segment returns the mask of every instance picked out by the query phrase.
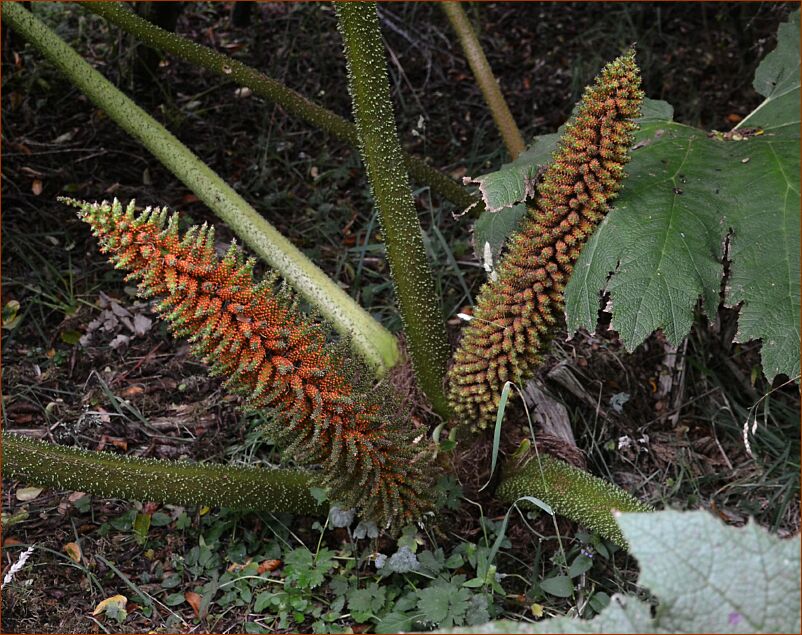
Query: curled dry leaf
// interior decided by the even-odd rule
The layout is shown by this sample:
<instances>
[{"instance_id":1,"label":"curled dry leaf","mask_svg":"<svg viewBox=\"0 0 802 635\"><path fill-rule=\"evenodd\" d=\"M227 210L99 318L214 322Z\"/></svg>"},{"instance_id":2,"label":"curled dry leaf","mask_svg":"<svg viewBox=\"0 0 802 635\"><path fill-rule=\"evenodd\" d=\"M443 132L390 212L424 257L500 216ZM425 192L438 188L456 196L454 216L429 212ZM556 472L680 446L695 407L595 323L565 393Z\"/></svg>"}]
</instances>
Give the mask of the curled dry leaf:
<instances>
[{"instance_id":1,"label":"curled dry leaf","mask_svg":"<svg viewBox=\"0 0 802 635\"><path fill-rule=\"evenodd\" d=\"M18 488L16 491L16 497L18 501L26 502L33 500L39 496L43 490L43 488L33 487L26 487L24 488Z\"/></svg>"},{"instance_id":2,"label":"curled dry leaf","mask_svg":"<svg viewBox=\"0 0 802 635\"><path fill-rule=\"evenodd\" d=\"M63 550L68 556L71 560L77 563L80 563L82 556L82 552L80 546L75 542L69 542L63 546Z\"/></svg>"},{"instance_id":3,"label":"curled dry leaf","mask_svg":"<svg viewBox=\"0 0 802 635\"><path fill-rule=\"evenodd\" d=\"M271 572L277 569L282 565L282 560L272 559L270 560L266 560L260 563L257 571L259 575L260 575L266 572Z\"/></svg>"},{"instance_id":4,"label":"curled dry leaf","mask_svg":"<svg viewBox=\"0 0 802 635\"><path fill-rule=\"evenodd\" d=\"M192 608L197 618L202 619L203 615L201 615L201 605L202 597L197 593L190 591L184 593L184 597L187 602Z\"/></svg>"},{"instance_id":5,"label":"curled dry leaf","mask_svg":"<svg viewBox=\"0 0 802 635\"><path fill-rule=\"evenodd\" d=\"M96 616L106 612L110 609L124 610L127 604L128 600L126 596L119 594L107 598L98 603L93 611L93 615Z\"/></svg>"}]
</instances>

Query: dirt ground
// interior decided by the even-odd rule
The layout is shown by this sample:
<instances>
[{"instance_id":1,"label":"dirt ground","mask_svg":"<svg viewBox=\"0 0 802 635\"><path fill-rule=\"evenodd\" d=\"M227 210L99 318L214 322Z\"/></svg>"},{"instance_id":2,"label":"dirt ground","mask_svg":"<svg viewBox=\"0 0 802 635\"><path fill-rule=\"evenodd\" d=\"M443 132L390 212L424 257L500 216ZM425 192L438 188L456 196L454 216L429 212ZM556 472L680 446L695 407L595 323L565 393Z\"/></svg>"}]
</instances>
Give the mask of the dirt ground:
<instances>
[{"instance_id":1,"label":"dirt ground","mask_svg":"<svg viewBox=\"0 0 802 635\"><path fill-rule=\"evenodd\" d=\"M6 429L55 442L143 457L254 461L278 456L260 442L254 418L241 415L238 405L168 331L100 255L88 230L55 196L95 199L115 197L178 208L198 222L215 220L198 199L45 62L35 50L4 30L2 81L2 305L20 302L17 323L4 310L2 352L3 424ZM588 468L659 506L710 509L737 525L753 514L760 523L787 536L799 530L799 394L795 385L771 388L759 374L759 343L731 344L737 316L724 309L715 321L699 318L685 344L676 350L657 333L631 354L603 323L595 333L558 338L538 378L548 394L565 405ZM356 152L257 98L234 94L237 86L175 60L162 59L154 82L134 81L131 39L73 5L45 5L36 9L97 68L150 111L388 327L399 330L367 185ZM703 4L487 3L468 8L513 114L527 139L558 128L594 72L629 44L637 42L647 96L672 102L676 120L708 129L727 130L761 101L750 85L758 62L774 45L774 33L794 5L778 3ZM166 623L133 610L124 625L112 625L91 614L109 580L142 580L142 573L189 548L169 527L151 527L153 541L164 546L152 554L112 524L132 508L132 503L92 498L87 509L72 492L46 491L27 499L21 482L3 481L4 574L19 555L18 544L39 544L27 584L3 593L2 632L167 632ZM495 128L441 10L430 4L380 4L399 126L404 147L457 178L491 171L507 160ZM177 31L195 41L231 54L346 117L350 108L334 12L324 4L259 3L248 27L233 27L227 3L190 3L178 20ZM451 206L425 191L415 191L424 228L440 230L460 268L458 273L438 262L435 267L448 319L468 301L464 289L478 290L483 274L472 259L470 222L453 220ZM471 510L463 507L445 521L469 537L479 530ZM742 440L742 428L756 414L763 428L749 457ZM214 626L217 632L237 631L247 616L239 607ZM63 545L80 540L87 557L77 563L65 560ZM294 528L303 536L313 520L297 519ZM192 607L173 608L192 624ZM487 499L490 516L506 510ZM210 625L200 622L185 631L206 632ZM462 476L486 473L472 463ZM229 242L231 235L222 227L218 239Z\"/></svg>"}]
</instances>

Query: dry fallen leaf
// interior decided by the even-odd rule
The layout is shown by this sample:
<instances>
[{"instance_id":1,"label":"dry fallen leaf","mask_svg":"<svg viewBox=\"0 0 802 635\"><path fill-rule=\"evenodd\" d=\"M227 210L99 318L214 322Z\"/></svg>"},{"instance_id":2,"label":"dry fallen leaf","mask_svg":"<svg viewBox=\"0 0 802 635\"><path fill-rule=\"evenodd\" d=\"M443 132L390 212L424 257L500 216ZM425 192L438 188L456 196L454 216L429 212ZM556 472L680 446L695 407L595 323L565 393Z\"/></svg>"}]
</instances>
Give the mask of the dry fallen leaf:
<instances>
[{"instance_id":1,"label":"dry fallen leaf","mask_svg":"<svg viewBox=\"0 0 802 635\"><path fill-rule=\"evenodd\" d=\"M199 594L191 591L189 591L184 593L185 600L189 603L193 610L197 618L202 619L203 616L200 615L201 602L202 598Z\"/></svg>"},{"instance_id":2,"label":"dry fallen leaf","mask_svg":"<svg viewBox=\"0 0 802 635\"><path fill-rule=\"evenodd\" d=\"M122 438L110 436L110 435L103 434L100 439L97 446L96 450L99 451L103 450L108 443L124 451L127 451L127 440Z\"/></svg>"},{"instance_id":3,"label":"dry fallen leaf","mask_svg":"<svg viewBox=\"0 0 802 635\"><path fill-rule=\"evenodd\" d=\"M130 337L122 334L118 334L109 344L110 347L116 350L126 347L130 341Z\"/></svg>"},{"instance_id":4,"label":"dry fallen leaf","mask_svg":"<svg viewBox=\"0 0 802 635\"><path fill-rule=\"evenodd\" d=\"M73 542L69 542L63 546L63 550L66 552L70 559L77 563L80 563L82 555L81 548L77 543Z\"/></svg>"},{"instance_id":5,"label":"dry fallen leaf","mask_svg":"<svg viewBox=\"0 0 802 635\"><path fill-rule=\"evenodd\" d=\"M141 314L135 314L133 322L133 330L136 335L143 335L147 333L150 329L152 327L153 321L149 318Z\"/></svg>"},{"instance_id":6,"label":"dry fallen leaf","mask_svg":"<svg viewBox=\"0 0 802 635\"><path fill-rule=\"evenodd\" d=\"M260 575L266 572L271 572L279 568L282 564L281 560L274 559L272 560L266 560L261 562L257 570L258 574Z\"/></svg>"},{"instance_id":7,"label":"dry fallen leaf","mask_svg":"<svg viewBox=\"0 0 802 635\"><path fill-rule=\"evenodd\" d=\"M39 196L43 190L43 185L41 179L34 179L32 183L31 191L35 196Z\"/></svg>"},{"instance_id":8,"label":"dry fallen leaf","mask_svg":"<svg viewBox=\"0 0 802 635\"><path fill-rule=\"evenodd\" d=\"M24 488L18 488L16 491L16 496L17 500L25 502L30 501L36 498L40 495L44 488L30 487Z\"/></svg>"},{"instance_id":9,"label":"dry fallen leaf","mask_svg":"<svg viewBox=\"0 0 802 635\"><path fill-rule=\"evenodd\" d=\"M128 601L127 597L119 594L107 598L98 603L93 612L94 617L95 616L106 612L108 608L114 607L124 611Z\"/></svg>"},{"instance_id":10,"label":"dry fallen leaf","mask_svg":"<svg viewBox=\"0 0 802 635\"><path fill-rule=\"evenodd\" d=\"M127 399L138 396L144 394L145 390L144 387L138 384L132 384L124 389L120 392L120 396Z\"/></svg>"},{"instance_id":11,"label":"dry fallen leaf","mask_svg":"<svg viewBox=\"0 0 802 635\"><path fill-rule=\"evenodd\" d=\"M233 563L227 568L227 572L232 573L236 573L240 571L250 564L253 559L249 557L245 562L241 563Z\"/></svg>"},{"instance_id":12,"label":"dry fallen leaf","mask_svg":"<svg viewBox=\"0 0 802 635\"><path fill-rule=\"evenodd\" d=\"M110 298L110 308L113 314L119 318L126 317L130 318L132 314L128 309L124 307L114 300Z\"/></svg>"}]
</instances>

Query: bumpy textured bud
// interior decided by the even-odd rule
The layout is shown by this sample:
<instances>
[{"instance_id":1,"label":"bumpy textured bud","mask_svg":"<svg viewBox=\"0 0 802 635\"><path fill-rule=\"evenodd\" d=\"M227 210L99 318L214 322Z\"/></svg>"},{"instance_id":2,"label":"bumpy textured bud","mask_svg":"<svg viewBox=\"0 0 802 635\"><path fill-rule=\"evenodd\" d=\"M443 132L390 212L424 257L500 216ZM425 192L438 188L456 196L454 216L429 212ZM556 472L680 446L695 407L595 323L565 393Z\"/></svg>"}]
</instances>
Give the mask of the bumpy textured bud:
<instances>
[{"instance_id":1,"label":"bumpy textured bud","mask_svg":"<svg viewBox=\"0 0 802 635\"><path fill-rule=\"evenodd\" d=\"M606 65L591 87L586 88L574 119L566 126L558 147L538 186L535 200L517 233L510 238L506 255L499 261L497 280L487 282L479 294L473 320L465 328L448 377L450 402L460 420L482 429L494 422L504 383L509 380L520 384L530 378L540 359L545 342L562 312L564 289L583 245L608 210L608 203L618 191L623 176L642 99L639 71L634 59L634 50Z\"/></svg>"},{"instance_id":2,"label":"bumpy textured bud","mask_svg":"<svg viewBox=\"0 0 802 635\"><path fill-rule=\"evenodd\" d=\"M412 425L368 387L358 389L343 350L327 343L328 329L298 311L293 295L285 287L276 292L276 279L253 282L254 259L246 259L234 244L222 260L216 256L213 227L193 227L182 236L179 232L179 216L162 209L147 209L137 216L133 201L124 211L120 202L98 204L62 199L80 209L79 216L88 223L117 268L129 271L127 279L137 280L141 295L158 297L157 311L169 322L175 337L189 337L194 353L211 366L212 373L226 377L226 386L245 396L247 407L268 412L268 435L301 465L322 465L322 481L332 490L332 498L342 505L357 507L365 517L390 526L416 519L429 507L429 477L423 472L421 449L413 443Z\"/></svg>"}]
</instances>

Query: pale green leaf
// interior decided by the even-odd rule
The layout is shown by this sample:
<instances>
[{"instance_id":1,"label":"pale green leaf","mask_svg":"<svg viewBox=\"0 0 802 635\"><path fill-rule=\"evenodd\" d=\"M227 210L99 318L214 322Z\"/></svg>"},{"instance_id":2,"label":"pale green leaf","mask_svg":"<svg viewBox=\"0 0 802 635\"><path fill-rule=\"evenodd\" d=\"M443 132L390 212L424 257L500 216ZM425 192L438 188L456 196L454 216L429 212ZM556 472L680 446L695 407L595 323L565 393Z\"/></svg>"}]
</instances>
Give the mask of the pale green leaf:
<instances>
[{"instance_id":1,"label":"pale green leaf","mask_svg":"<svg viewBox=\"0 0 802 635\"><path fill-rule=\"evenodd\" d=\"M620 514L618 522L640 566L639 586L647 588L658 602L653 616L651 605L634 597L615 595L597 617L591 620L581 620L564 617L533 623L501 621L470 628L473 633L785 633L800 632L800 537L783 540L769 533L752 521L744 528L729 527L707 512L664 511L660 512Z\"/></svg>"}]
</instances>

